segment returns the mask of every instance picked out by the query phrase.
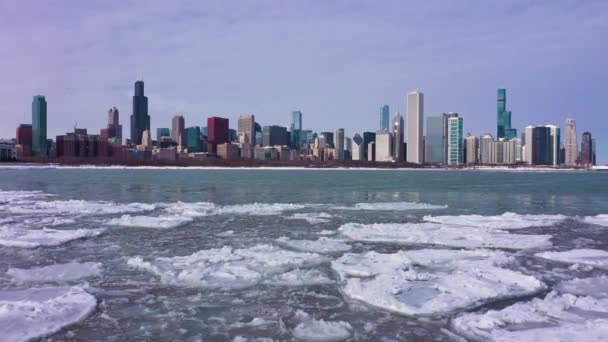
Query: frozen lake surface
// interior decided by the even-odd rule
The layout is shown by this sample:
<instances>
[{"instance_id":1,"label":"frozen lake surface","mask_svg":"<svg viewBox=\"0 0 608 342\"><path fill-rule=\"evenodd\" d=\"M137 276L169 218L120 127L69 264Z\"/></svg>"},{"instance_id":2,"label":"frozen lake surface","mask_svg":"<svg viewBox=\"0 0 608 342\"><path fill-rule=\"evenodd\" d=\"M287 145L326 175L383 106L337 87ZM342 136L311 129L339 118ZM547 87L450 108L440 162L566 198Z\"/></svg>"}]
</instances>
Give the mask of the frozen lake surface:
<instances>
[{"instance_id":1,"label":"frozen lake surface","mask_svg":"<svg viewBox=\"0 0 608 342\"><path fill-rule=\"evenodd\" d=\"M32 168L0 168L0 341L48 340L119 341L129 340L224 341L461 341L538 341L551 338L578 341L608 340L608 172L525 172L357 170L298 170L66 169Z\"/></svg>"}]
</instances>

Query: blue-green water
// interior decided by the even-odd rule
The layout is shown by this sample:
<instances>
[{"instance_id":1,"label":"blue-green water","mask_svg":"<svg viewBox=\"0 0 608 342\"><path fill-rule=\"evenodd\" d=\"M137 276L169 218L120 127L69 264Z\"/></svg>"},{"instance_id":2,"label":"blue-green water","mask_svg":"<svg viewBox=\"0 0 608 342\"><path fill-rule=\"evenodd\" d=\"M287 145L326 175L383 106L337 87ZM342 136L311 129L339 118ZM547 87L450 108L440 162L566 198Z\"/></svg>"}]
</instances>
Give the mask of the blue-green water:
<instances>
[{"instance_id":1,"label":"blue-green water","mask_svg":"<svg viewBox=\"0 0 608 342\"><path fill-rule=\"evenodd\" d=\"M226 246L245 249L267 244L286 250L293 250L275 241L281 237L300 240L315 240L323 234L332 234L342 225L350 223L421 223L425 215L500 215L504 213L566 215L566 219L544 227L531 227L509 232L518 234L551 235L551 246L525 250L497 248L513 255L517 261L508 267L547 283L548 288L533 295L541 298L559 280L605 274L601 269L589 268L571 269L566 265L533 257L540 250L560 251L578 248L608 249L608 228L584 222L584 217L608 213L608 172L544 172L352 170L236 170L88 169L7 169L0 169L0 191L39 191L53 196L24 199L6 198L0 205L0 221L5 232L17 226L40 230L44 224L42 218L58 218L74 220L52 227L56 229L104 229L102 235L68 241L57 245L32 248L0 246L0 287L5 290L22 289L55 285L83 285L97 300L97 307L87 318L46 337L50 340L231 340L238 336L292 340L302 311L318 320L349 322L351 340L451 340L449 320L464 311L482 311L507 305L531 297L490 300L475 307L423 318L388 311L344 296L342 283L330 265L345 252L336 251L325 254L326 260L312 266L332 282L321 284L269 284L262 281L237 288L175 282L129 264L130 259L140 257L146 262L161 257L171 258ZM72 262L101 262L101 274L76 280L17 281L6 272L11 268L27 268ZM172 218L188 217L189 221L170 227L126 227L108 223L125 215L157 217L169 214L167 207L179 203L211 202L215 210L198 215L170 212ZM423 243L397 243L356 240L338 235L332 235L351 246L350 254L371 251L384 253L425 248L453 249L460 246ZM358 203L426 203L447 208L402 207L394 210L356 209ZM140 212L122 211L131 203L155 204L154 209ZM326 213L326 219L308 221L286 218L294 214L310 215ZM113 212L87 211L97 203L116 207ZM253 318L263 319L263 324L251 324ZM289 207L284 204L296 204L302 207ZM83 200L77 204L66 200ZM249 206L253 202L267 205Z\"/></svg>"}]
</instances>

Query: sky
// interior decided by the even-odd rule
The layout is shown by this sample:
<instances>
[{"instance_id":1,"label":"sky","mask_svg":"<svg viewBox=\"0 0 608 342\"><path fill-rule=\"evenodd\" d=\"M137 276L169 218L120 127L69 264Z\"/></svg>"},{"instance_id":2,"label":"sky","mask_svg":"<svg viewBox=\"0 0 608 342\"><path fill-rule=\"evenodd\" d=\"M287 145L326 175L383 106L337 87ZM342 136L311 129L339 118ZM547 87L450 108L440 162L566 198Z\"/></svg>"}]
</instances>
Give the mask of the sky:
<instances>
[{"instance_id":1,"label":"sky","mask_svg":"<svg viewBox=\"0 0 608 342\"><path fill-rule=\"evenodd\" d=\"M106 125L108 108L118 106L124 137L128 137L134 81L144 80L154 139L157 127L170 127L173 114L184 114L187 126L205 126L208 116L228 117L234 129L239 115L254 114L261 125L289 125L293 109L303 111L303 128L326 132L344 127L347 136L379 129L379 107L388 103L392 115L406 112L406 93L416 90L425 93L424 115L454 111L463 116L465 133L496 135L496 88L507 88L507 106L512 112L512 125L521 132L526 125L555 124L563 128L567 117L575 118L579 136L589 130L597 141L598 163L608 163L608 125L606 100L608 85L608 0L498 1L476 0L374 1L217 1L115 0L101 1L52 0L46 1L0 0L0 137L12 138L19 123L31 123L31 104L33 95L45 94L48 104L48 137L71 131L75 125L95 133Z\"/></svg>"}]
</instances>

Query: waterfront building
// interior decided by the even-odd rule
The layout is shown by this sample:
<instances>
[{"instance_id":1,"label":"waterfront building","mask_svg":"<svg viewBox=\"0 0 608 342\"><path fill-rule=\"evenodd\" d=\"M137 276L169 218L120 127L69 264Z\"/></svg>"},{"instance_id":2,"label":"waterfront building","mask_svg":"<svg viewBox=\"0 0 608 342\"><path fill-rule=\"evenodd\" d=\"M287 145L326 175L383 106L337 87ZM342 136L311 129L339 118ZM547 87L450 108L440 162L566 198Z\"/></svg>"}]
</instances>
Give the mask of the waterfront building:
<instances>
[{"instance_id":1,"label":"waterfront building","mask_svg":"<svg viewBox=\"0 0 608 342\"><path fill-rule=\"evenodd\" d=\"M202 148L201 135L201 131L199 126L192 126L194 127L189 127L185 129L186 135L186 146L188 153L195 153L202 152Z\"/></svg>"},{"instance_id":2,"label":"waterfront building","mask_svg":"<svg viewBox=\"0 0 608 342\"><path fill-rule=\"evenodd\" d=\"M394 161L393 156L393 142L394 140L392 134L389 132L383 131L379 131L376 133L375 148L375 161L384 162L390 161Z\"/></svg>"},{"instance_id":3,"label":"waterfront building","mask_svg":"<svg viewBox=\"0 0 608 342\"><path fill-rule=\"evenodd\" d=\"M47 103L45 97L41 95L33 96L32 109L32 155L37 156L47 156Z\"/></svg>"},{"instance_id":4,"label":"waterfront building","mask_svg":"<svg viewBox=\"0 0 608 342\"><path fill-rule=\"evenodd\" d=\"M344 150L344 160L352 160L352 139L348 137L346 137L344 141L345 141Z\"/></svg>"},{"instance_id":5,"label":"waterfront building","mask_svg":"<svg viewBox=\"0 0 608 342\"><path fill-rule=\"evenodd\" d=\"M402 116L398 113L392 120L392 131L394 140L393 147L393 157L396 162L403 162L405 157L404 144L404 120Z\"/></svg>"},{"instance_id":6,"label":"waterfront building","mask_svg":"<svg viewBox=\"0 0 608 342\"><path fill-rule=\"evenodd\" d=\"M477 149L477 139L474 135L468 134L466 138L464 139L465 141L465 163L469 165L472 165L477 164L478 160L477 159L478 154ZM428 130L428 125L427 127L427 132Z\"/></svg>"},{"instance_id":7,"label":"waterfront building","mask_svg":"<svg viewBox=\"0 0 608 342\"><path fill-rule=\"evenodd\" d=\"M159 144L160 142L162 137L171 137L170 129L168 128L157 128L156 135L157 135L156 139Z\"/></svg>"},{"instance_id":8,"label":"waterfront building","mask_svg":"<svg viewBox=\"0 0 608 342\"><path fill-rule=\"evenodd\" d=\"M296 111L292 111L292 119L290 127L290 147L296 150L300 150L302 146L302 112L298 110L294 110Z\"/></svg>"},{"instance_id":9,"label":"waterfront building","mask_svg":"<svg viewBox=\"0 0 608 342\"><path fill-rule=\"evenodd\" d=\"M593 141L592 136L590 132L585 132L582 134L581 149L581 164L586 167L590 167L593 163Z\"/></svg>"},{"instance_id":10,"label":"waterfront building","mask_svg":"<svg viewBox=\"0 0 608 342\"><path fill-rule=\"evenodd\" d=\"M491 164L490 153L490 143L494 140L491 134L486 134L482 135L479 139L479 162L484 165Z\"/></svg>"},{"instance_id":11,"label":"waterfront building","mask_svg":"<svg viewBox=\"0 0 608 342\"><path fill-rule=\"evenodd\" d=\"M32 124L20 124L16 130L16 149L18 157L28 157L32 155Z\"/></svg>"},{"instance_id":12,"label":"waterfront building","mask_svg":"<svg viewBox=\"0 0 608 342\"><path fill-rule=\"evenodd\" d=\"M528 126L525 128L524 135L524 139L522 139L524 142L524 146L523 161L528 164L531 165L533 164L533 151L534 145L533 134L534 126Z\"/></svg>"},{"instance_id":13,"label":"waterfront building","mask_svg":"<svg viewBox=\"0 0 608 342\"><path fill-rule=\"evenodd\" d=\"M452 117L448 119L448 132L447 136L448 158L447 165L461 165L463 162L463 118L459 117Z\"/></svg>"},{"instance_id":14,"label":"waterfront building","mask_svg":"<svg viewBox=\"0 0 608 342\"><path fill-rule=\"evenodd\" d=\"M186 146L186 139L185 124L185 120L182 115L176 114L172 119L172 124L171 137L174 142L180 146Z\"/></svg>"},{"instance_id":15,"label":"waterfront building","mask_svg":"<svg viewBox=\"0 0 608 342\"><path fill-rule=\"evenodd\" d=\"M353 161L357 161L364 160L364 153L363 155L364 150L363 145L364 141L360 134L358 133L357 133L353 136L352 141L352 145L351 158Z\"/></svg>"},{"instance_id":16,"label":"waterfront building","mask_svg":"<svg viewBox=\"0 0 608 342\"><path fill-rule=\"evenodd\" d=\"M555 166L559 166L559 151L561 142L560 139L560 127L553 125L548 125L545 127L549 128L550 140L549 149L550 161L551 165Z\"/></svg>"},{"instance_id":17,"label":"waterfront building","mask_svg":"<svg viewBox=\"0 0 608 342\"><path fill-rule=\"evenodd\" d=\"M16 145L10 142L0 141L0 161L11 161L16 159L17 157Z\"/></svg>"},{"instance_id":18,"label":"waterfront building","mask_svg":"<svg viewBox=\"0 0 608 342\"><path fill-rule=\"evenodd\" d=\"M238 130L239 142L245 144L255 145L255 115L243 115L238 117Z\"/></svg>"},{"instance_id":19,"label":"waterfront building","mask_svg":"<svg viewBox=\"0 0 608 342\"><path fill-rule=\"evenodd\" d=\"M144 94L144 82L140 80L135 82L134 88L133 105L133 111L131 117L130 133L131 143L135 145L139 145L142 143L143 131L150 130L150 117L148 114L148 98Z\"/></svg>"},{"instance_id":20,"label":"waterfront building","mask_svg":"<svg viewBox=\"0 0 608 342\"><path fill-rule=\"evenodd\" d=\"M427 116L426 121L425 151L425 163L435 165L444 163L444 119L443 115L435 115L437 114Z\"/></svg>"},{"instance_id":21,"label":"waterfront building","mask_svg":"<svg viewBox=\"0 0 608 342\"><path fill-rule=\"evenodd\" d=\"M515 137L510 140L513 144L514 152L514 159L515 163L519 163L523 162L523 151L522 142L520 138Z\"/></svg>"},{"instance_id":22,"label":"waterfront building","mask_svg":"<svg viewBox=\"0 0 608 342\"><path fill-rule=\"evenodd\" d=\"M367 161L376 161L375 146L375 141L376 140L372 141L367 145L368 157Z\"/></svg>"},{"instance_id":23,"label":"waterfront building","mask_svg":"<svg viewBox=\"0 0 608 342\"><path fill-rule=\"evenodd\" d=\"M142 134L142 140L141 138L142 143L141 144L142 148L140 149L148 151L152 150L152 140L151 131L149 130L144 130Z\"/></svg>"},{"instance_id":24,"label":"waterfront building","mask_svg":"<svg viewBox=\"0 0 608 342\"><path fill-rule=\"evenodd\" d=\"M565 142L564 146L565 150L564 161L565 165L569 166L573 166L577 164L578 154L577 134L576 129L576 123L573 118L566 119L565 132Z\"/></svg>"},{"instance_id":25,"label":"waterfront building","mask_svg":"<svg viewBox=\"0 0 608 342\"><path fill-rule=\"evenodd\" d=\"M228 132L228 142L238 142L238 136L237 131L233 129L229 129Z\"/></svg>"},{"instance_id":26,"label":"waterfront building","mask_svg":"<svg viewBox=\"0 0 608 342\"><path fill-rule=\"evenodd\" d=\"M207 137L208 142L215 146L219 144L223 144L229 142L229 119L225 118L217 117L209 117L207 121Z\"/></svg>"},{"instance_id":27,"label":"waterfront building","mask_svg":"<svg viewBox=\"0 0 608 342\"><path fill-rule=\"evenodd\" d=\"M375 142L376 133L374 132L364 132L363 135L363 142L362 146L363 150L363 160L369 160L369 158L370 150L368 149L369 145L371 142ZM375 150L371 151L375 153Z\"/></svg>"},{"instance_id":28,"label":"waterfront building","mask_svg":"<svg viewBox=\"0 0 608 342\"><path fill-rule=\"evenodd\" d=\"M115 107L113 107L108 110L107 139L115 139L122 143L122 126L119 122L119 110Z\"/></svg>"},{"instance_id":29,"label":"waterfront building","mask_svg":"<svg viewBox=\"0 0 608 342\"><path fill-rule=\"evenodd\" d=\"M408 111L407 116L408 129L407 142L407 161L411 163L421 164L424 162L423 149L423 138L424 98L423 93L416 91L407 94L407 107Z\"/></svg>"},{"instance_id":30,"label":"waterfront building","mask_svg":"<svg viewBox=\"0 0 608 342\"><path fill-rule=\"evenodd\" d=\"M552 165L551 140L551 131L550 127L544 126L537 126L532 128L532 165Z\"/></svg>"},{"instance_id":31,"label":"waterfront building","mask_svg":"<svg viewBox=\"0 0 608 342\"><path fill-rule=\"evenodd\" d=\"M331 132L321 132L320 134L324 139L325 145L327 145L322 147L334 148L334 134Z\"/></svg>"},{"instance_id":32,"label":"waterfront building","mask_svg":"<svg viewBox=\"0 0 608 342\"><path fill-rule=\"evenodd\" d=\"M344 155L345 147L344 149L345 135L343 127L338 129L336 129L334 137L335 137L334 146L334 156L336 160L345 160Z\"/></svg>"},{"instance_id":33,"label":"waterfront building","mask_svg":"<svg viewBox=\"0 0 608 342\"><path fill-rule=\"evenodd\" d=\"M228 160L234 160L239 158L239 147L235 144L229 143L225 143L223 144L219 144L217 147L217 154L220 158Z\"/></svg>"},{"instance_id":34,"label":"waterfront building","mask_svg":"<svg viewBox=\"0 0 608 342\"><path fill-rule=\"evenodd\" d=\"M380 128L378 128L382 131L388 131L389 129L389 106L385 104L385 105L381 107L380 112Z\"/></svg>"},{"instance_id":35,"label":"waterfront building","mask_svg":"<svg viewBox=\"0 0 608 342\"><path fill-rule=\"evenodd\" d=\"M443 134L442 138L443 138L442 144L443 150L443 164L447 166L449 162L448 143L449 126L448 121L451 118L455 118L459 117L458 113L452 112L448 112L450 113L443 113Z\"/></svg>"},{"instance_id":36,"label":"waterfront building","mask_svg":"<svg viewBox=\"0 0 608 342\"><path fill-rule=\"evenodd\" d=\"M273 125L274 126L263 126L263 146L277 146L288 145L288 139L287 128L285 127Z\"/></svg>"}]
</instances>

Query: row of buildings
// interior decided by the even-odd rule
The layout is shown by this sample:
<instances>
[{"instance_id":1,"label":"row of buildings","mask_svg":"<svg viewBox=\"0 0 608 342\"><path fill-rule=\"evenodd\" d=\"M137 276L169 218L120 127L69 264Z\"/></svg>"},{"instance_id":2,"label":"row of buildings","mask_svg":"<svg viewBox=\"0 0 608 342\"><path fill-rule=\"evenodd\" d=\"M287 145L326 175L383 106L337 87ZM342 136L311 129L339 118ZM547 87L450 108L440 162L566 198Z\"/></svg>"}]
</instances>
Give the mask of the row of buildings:
<instances>
[{"instance_id":1,"label":"row of buildings","mask_svg":"<svg viewBox=\"0 0 608 342\"><path fill-rule=\"evenodd\" d=\"M464 135L464 121L462 116L454 112L424 116L424 95L418 91L407 93L407 116L397 114L391 119L388 104L380 108L380 126L378 130L359 133L347 138L343 128L317 133L303 128L301 111L292 111L290 127L273 125L261 127L253 114L238 117L237 129L231 129L229 119L209 116L205 126L187 126L183 115L174 115L170 127L157 127L155 141L152 136L148 104L143 81L136 81L134 87L129 139L123 140L119 111L115 106L108 111L107 125L96 134L91 134L85 129L74 127L73 131L57 136L54 141L47 138L47 103L44 96L35 96L32 103L32 124L21 124L17 129L13 155L17 158L40 157L63 158L151 159L166 160L201 160L219 158L230 160L243 159L270 160L343 160L403 163L438 166L480 165L504 165L521 164L559 166L593 165L595 161L595 142L588 131L583 134L581 148L578 148L576 125L573 119L567 119L565 141L561 142L560 127L553 125L528 126L520 137L511 125L511 111L507 109L506 89L497 89L497 126L496 137L486 134L480 136Z\"/></svg>"}]
</instances>

